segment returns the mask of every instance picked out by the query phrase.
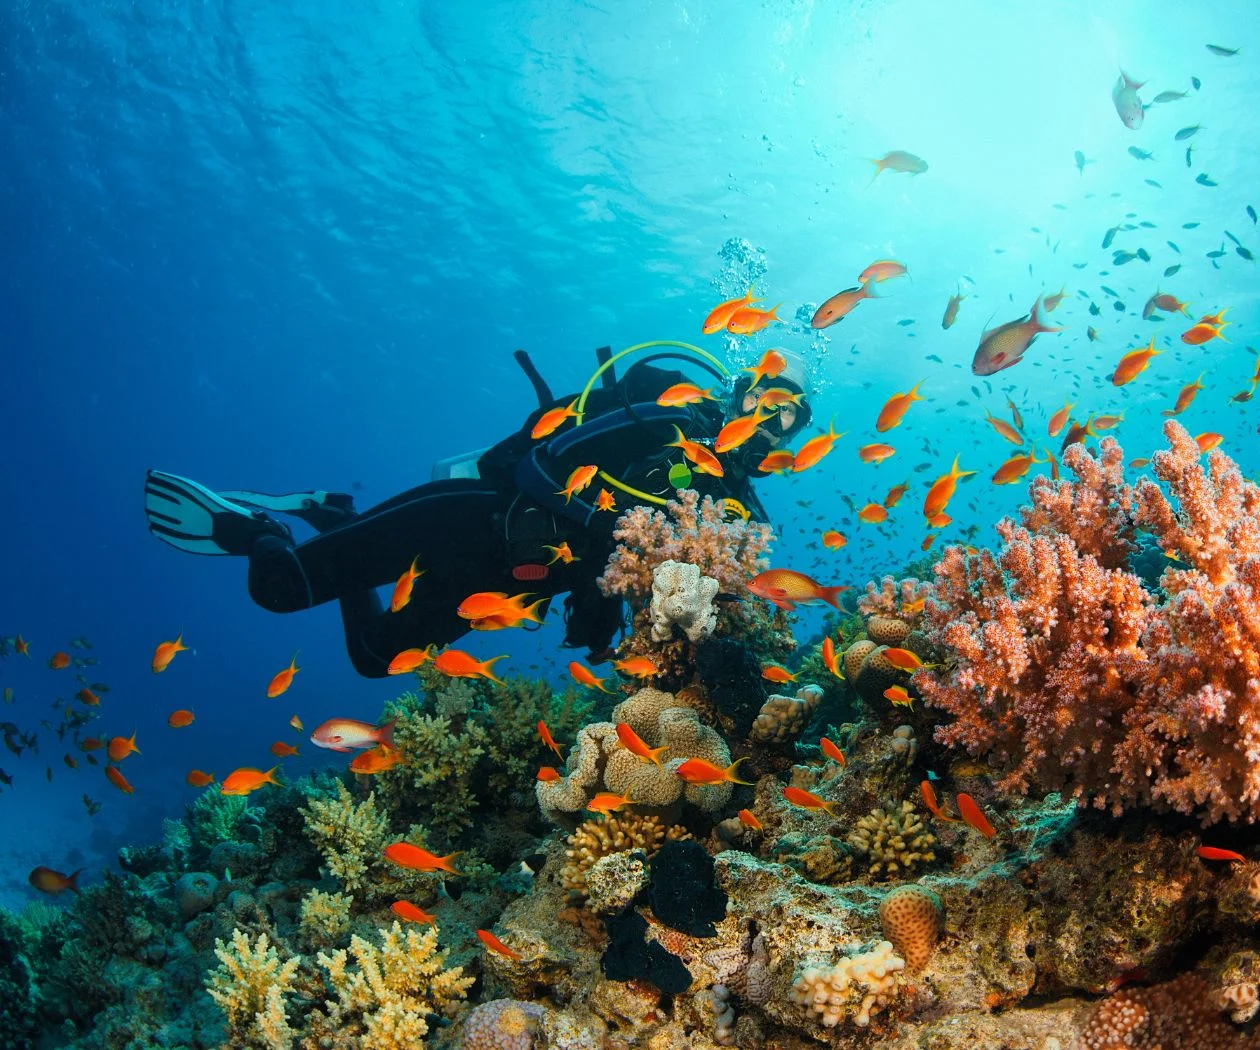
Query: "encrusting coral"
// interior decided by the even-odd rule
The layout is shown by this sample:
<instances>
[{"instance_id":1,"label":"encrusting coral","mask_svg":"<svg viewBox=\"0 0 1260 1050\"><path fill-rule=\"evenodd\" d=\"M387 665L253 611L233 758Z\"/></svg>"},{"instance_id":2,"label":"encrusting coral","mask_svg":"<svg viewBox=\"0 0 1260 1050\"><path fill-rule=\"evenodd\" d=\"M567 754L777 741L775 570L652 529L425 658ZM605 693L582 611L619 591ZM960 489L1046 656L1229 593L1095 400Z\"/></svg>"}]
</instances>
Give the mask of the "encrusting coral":
<instances>
[{"instance_id":1,"label":"encrusting coral","mask_svg":"<svg viewBox=\"0 0 1260 1050\"><path fill-rule=\"evenodd\" d=\"M446 953L438 948L438 932L435 927L402 929L396 920L390 928L380 930L380 946L356 935L351 938L350 949L318 954L317 961L326 969L328 983L334 995L310 1018L308 1038L320 1040L314 1044L332 1049L370 1047L374 1050L416 1050L423 1047L429 1027L425 1016L444 1013L463 1000L475 977L463 975L462 966L446 967Z\"/></svg>"},{"instance_id":2,"label":"encrusting coral","mask_svg":"<svg viewBox=\"0 0 1260 1050\"><path fill-rule=\"evenodd\" d=\"M1003 791L1057 790L1115 813L1141 806L1196 814L1205 826L1222 820L1255 821L1260 812L1260 620L1260 488L1243 479L1235 463L1217 449L1208 455L1206 471L1196 442L1171 419L1163 427L1171 448L1153 453L1152 468L1177 505L1149 478L1132 487L1123 482L1123 454L1118 444L1106 438L1096 459L1080 445L1070 446L1063 459L1075 481L1037 478L1020 526L1008 518L998 525L1003 550L970 556L958 547L948 548L936 569L935 599L927 603L928 631L954 660L951 669L917 671L913 681L928 702L952 714L953 722L937 730L937 739L983 757L1005 773L996 786ZM1135 527L1149 529L1171 559L1159 583L1164 596L1148 591L1140 577L1125 569Z\"/></svg>"},{"instance_id":3,"label":"encrusting coral","mask_svg":"<svg viewBox=\"0 0 1260 1050\"><path fill-rule=\"evenodd\" d=\"M832 966L804 968L794 979L791 990L792 1000L810 1008L826 1027L835 1027L848 1016L857 1027L869 1027L873 1015L889 1006L899 987L899 972L905 968L905 961L897 956L890 941L882 941L869 951L845 957Z\"/></svg>"},{"instance_id":4,"label":"encrusting coral","mask_svg":"<svg viewBox=\"0 0 1260 1050\"><path fill-rule=\"evenodd\" d=\"M289 1050L296 1033L288 1024L284 997L292 991L301 960L297 956L283 962L264 932L253 943L241 929L235 929L230 945L216 940L215 952L221 965L209 974L206 990L224 1012L229 1032L229 1046L265 1050Z\"/></svg>"}]
</instances>

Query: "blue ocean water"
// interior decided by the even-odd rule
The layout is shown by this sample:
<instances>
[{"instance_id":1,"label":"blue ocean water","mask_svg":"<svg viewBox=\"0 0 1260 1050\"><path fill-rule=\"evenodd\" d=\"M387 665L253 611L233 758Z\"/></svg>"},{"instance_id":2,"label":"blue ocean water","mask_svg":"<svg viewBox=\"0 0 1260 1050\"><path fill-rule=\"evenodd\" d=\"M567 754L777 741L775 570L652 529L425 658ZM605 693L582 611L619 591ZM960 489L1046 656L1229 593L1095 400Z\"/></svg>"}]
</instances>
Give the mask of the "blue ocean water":
<instances>
[{"instance_id":1,"label":"blue ocean water","mask_svg":"<svg viewBox=\"0 0 1260 1050\"><path fill-rule=\"evenodd\" d=\"M121 842L148 841L193 795L185 771L265 764L295 711L309 727L333 715L373 719L396 685L358 679L344 656L336 608L276 617L248 601L242 563L182 556L147 535L140 505L144 469L157 466L224 488L353 490L361 507L425 480L437 459L488 445L517 426L534 402L509 353L526 347L557 391L580 389L594 367L593 347L660 339L692 340L742 367L773 345L803 353L814 367L816 420L849 434L816 470L759 485L782 539L774 561L857 587L920 556L922 491L958 455L978 476L960 490L943 543L975 525L980 543L1026 491L987 480L1012 450L983 421L985 409L1006 418L1009 395L1037 434L1066 399L1085 413L1125 413L1115 433L1133 458L1159 447L1160 412L1203 370L1205 388L1181 419L1192 433L1216 430L1250 476L1260 467L1255 402L1230 403L1255 372L1256 268L1236 247L1260 252L1257 133L1260 27L1248 4L821 3L781 2L362 4L8 2L0 12L0 180L5 518L0 635L30 639L32 659L0 662L16 700L0 716L40 735L39 755L0 756L14 784L0 792L0 903L21 902L34 864L101 871ZM78 635L91 640L89 679L109 683L98 729L137 736L141 754L127 762L136 795L119 795L93 767L66 768L50 704L71 691L46 660ZM1040 336L1023 363L984 382L970 373L981 330L1024 315L1035 298L1063 287L1062 334ZM911 271L834 328L812 332L807 317L874 259L892 257ZM706 312L748 283L789 322L748 339L698 334ZM472 638L469 649L561 678L567 659L553 627L535 636ZM1181 317L1142 321L1141 306L1157 288L1189 301L1194 316L1228 307L1226 342L1183 346ZM925 398L888 437L899 453L877 468L856 459L886 398L920 381ZM1151 106L1137 131L1119 122L1110 94L1121 67L1143 83L1142 98L1183 90L1186 98ZM885 526L859 525L853 511L908 477L915 486ZM1165 350L1139 379L1118 390L1108 380L1117 360L1153 337ZM900 148L927 160L924 175L873 174L870 159ZM190 648L160 677L148 670L154 644L182 633ZM282 700L265 699L265 683L300 648L302 672ZM841 528L850 545L822 558L817 534ZM177 706L196 712L194 727L174 733L164 719ZM939 324L947 298L968 293L953 329ZM1152 258L1115 266L1112 250L1142 247ZM291 773L326 763L306 746Z\"/></svg>"}]
</instances>

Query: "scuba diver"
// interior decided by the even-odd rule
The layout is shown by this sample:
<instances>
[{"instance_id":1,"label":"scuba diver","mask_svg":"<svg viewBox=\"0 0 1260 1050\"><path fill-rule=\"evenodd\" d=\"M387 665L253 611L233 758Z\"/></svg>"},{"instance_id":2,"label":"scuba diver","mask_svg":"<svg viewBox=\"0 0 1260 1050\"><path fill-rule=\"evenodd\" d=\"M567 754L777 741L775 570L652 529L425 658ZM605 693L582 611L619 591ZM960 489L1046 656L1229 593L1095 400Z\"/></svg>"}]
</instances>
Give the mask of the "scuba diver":
<instances>
[{"instance_id":1,"label":"scuba diver","mask_svg":"<svg viewBox=\"0 0 1260 1050\"><path fill-rule=\"evenodd\" d=\"M150 469L145 480L145 509L149 529L158 539L190 553L247 557L249 593L257 604L274 612L290 612L339 601L347 649L356 671L366 677L385 677L392 659L407 648L449 644L471 629L455 610L474 591L526 592L549 599L566 592L564 646L588 649L591 662L603 662L624 622L621 598L603 595L596 582L615 546L615 521L634 505L662 506L681 488L693 488L761 522L767 517L750 484L766 454L800 432L811 420L804 361L779 349L787 366L771 379L741 373L726 398L663 407L657 400L670 386L690 380L678 367L662 367L656 362L684 362L701 368L725 387L731 375L717 358L689 344L658 340L612 354L607 346L596 351L600 366L581 393L556 399L523 350L514 355L535 389L539 405L519 430L492 447L435 464L432 480L360 513L348 494L312 490L280 496L242 490L216 492L186 478ZM710 447L726 421L753 413L762 394L775 387L795 395L767 414L750 439L721 457L723 477L692 471L677 438ZM409 602L396 613L383 607L376 589L395 583L410 565L422 571ZM596 465L599 472L586 490L564 499L565 479L583 465ZM530 433L543 415L556 409L574 421L534 440ZM273 513L297 517L317 533L300 542ZM615 513L596 509L597 494L606 488L616 499ZM616 378L617 361L649 348L657 351L637 359Z\"/></svg>"}]
</instances>

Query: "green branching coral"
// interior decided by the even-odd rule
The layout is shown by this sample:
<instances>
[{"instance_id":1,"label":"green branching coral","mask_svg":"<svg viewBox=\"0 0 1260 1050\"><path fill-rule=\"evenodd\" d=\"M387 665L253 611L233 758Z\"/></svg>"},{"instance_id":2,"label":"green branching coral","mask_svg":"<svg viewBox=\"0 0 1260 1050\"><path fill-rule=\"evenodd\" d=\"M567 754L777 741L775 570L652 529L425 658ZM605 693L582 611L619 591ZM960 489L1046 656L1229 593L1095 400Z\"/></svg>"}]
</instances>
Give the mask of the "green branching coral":
<instances>
[{"instance_id":1,"label":"green branching coral","mask_svg":"<svg viewBox=\"0 0 1260 1050\"><path fill-rule=\"evenodd\" d=\"M426 1017L447 1012L463 999L475 978L463 975L462 967L445 968L446 953L438 949L436 928L429 926L422 931L410 926L405 932L396 920L389 929L380 930L380 946L356 935L352 937L349 951L339 950L316 957L327 973L332 996L309 1017L308 1042L335 1050L370 1048L377 1050L422 1050L429 1027Z\"/></svg>"},{"instance_id":2,"label":"green branching coral","mask_svg":"<svg viewBox=\"0 0 1260 1050\"><path fill-rule=\"evenodd\" d=\"M187 810L188 831L192 847L206 853L219 843L227 841L257 841L257 816L251 813L248 798L244 796L224 796L216 787L202 792Z\"/></svg>"},{"instance_id":3,"label":"green branching coral","mask_svg":"<svg viewBox=\"0 0 1260 1050\"><path fill-rule=\"evenodd\" d=\"M243 931L235 928L230 945L216 939L215 953L221 965L209 974L206 986L207 991L224 1012L229 1032L228 1045L243 1050L291 1050L296 1033L288 1024L284 996L291 991L301 960L296 956L283 963L264 932L252 943Z\"/></svg>"},{"instance_id":4,"label":"green branching coral","mask_svg":"<svg viewBox=\"0 0 1260 1050\"><path fill-rule=\"evenodd\" d=\"M531 790L538 767L542 764L560 764L553 754L542 745L536 728L539 721L545 721L555 739L562 743L571 742L593 708L593 702L572 686L558 695L543 681L514 677L499 685L491 685L478 715L484 721L487 733L486 752L489 762L488 784L495 793L521 790L523 785Z\"/></svg>"}]
</instances>

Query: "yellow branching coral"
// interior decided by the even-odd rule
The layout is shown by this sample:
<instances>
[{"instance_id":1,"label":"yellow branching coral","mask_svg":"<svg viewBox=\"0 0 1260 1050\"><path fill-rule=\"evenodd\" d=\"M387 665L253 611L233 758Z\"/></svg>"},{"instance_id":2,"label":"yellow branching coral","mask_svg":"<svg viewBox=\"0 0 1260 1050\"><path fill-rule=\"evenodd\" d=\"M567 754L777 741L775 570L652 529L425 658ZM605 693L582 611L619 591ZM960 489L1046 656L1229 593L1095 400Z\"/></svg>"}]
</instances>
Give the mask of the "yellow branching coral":
<instances>
[{"instance_id":1,"label":"yellow branching coral","mask_svg":"<svg viewBox=\"0 0 1260 1050\"><path fill-rule=\"evenodd\" d=\"M628 814L623 816L610 816L606 819L593 819L585 822L567 839L566 862L562 870L562 881L567 890L585 897L587 890L587 876L591 868L598 860L616 853L641 850L648 858L656 853L666 840L688 839L692 836L679 825L664 827L657 816Z\"/></svg>"},{"instance_id":2,"label":"yellow branching coral","mask_svg":"<svg viewBox=\"0 0 1260 1050\"><path fill-rule=\"evenodd\" d=\"M309 1030L319 1040L317 1045L338 1048L370 1048L374 1050L417 1050L424 1046L423 1038L428 1031L427 1015L446 1013L464 998L475 978L463 974L462 967L445 968L446 953L438 949L436 928L430 926L422 931L410 927L404 932L396 920L389 929L382 929L380 947L356 935L351 938L349 951L339 950L316 957L328 972L328 983L335 997L327 1000L323 1010L313 1013Z\"/></svg>"},{"instance_id":3,"label":"yellow branching coral","mask_svg":"<svg viewBox=\"0 0 1260 1050\"><path fill-rule=\"evenodd\" d=\"M874 876L905 875L921 863L936 860L932 848L937 840L925 827L909 801L903 801L900 806L892 802L876 808L859 820L847 839L850 845L870 858L870 874Z\"/></svg>"},{"instance_id":4,"label":"yellow branching coral","mask_svg":"<svg viewBox=\"0 0 1260 1050\"><path fill-rule=\"evenodd\" d=\"M222 964L207 978L207 991L224 1012L229 1030L228 1045L245 1050L290 1050L296 1034L288 1025L284 997L292 988L301 958L296 956L282 963L274 946L270 945L267 934L263 932L253 944L240 928L234 930L231 945L216 939L215 953Z\"/></svg>"},{"instance_id":5,"label":"yellow branching coral","mask_svg":"<svg viewBox=\"0 0 1260 1050\"><path fill-rule=\"evenodd\" d=\"M356 804L344 784L338 781L336 798L314 798L301 810L307 836L323 856L327 871L353 893L366 888L370 871L379 865L381 852L391 840L386 815L377 810L374 793L370 793L363 802Z\"/></svg>"},{"instance_id":6,"label":"yellow branching coral","mask_svg":"<svg viewBox=\"0 0 1260 1050\"><path fill-rule=\"evenodd\" d=\"M350 895L341 893L327 893L313 888L302 900L299 911L299 933L305 943L315 947L328 947L340 940L348 932L350 925L350 909L353 899Z\"/></svg>"}]
</instances>

